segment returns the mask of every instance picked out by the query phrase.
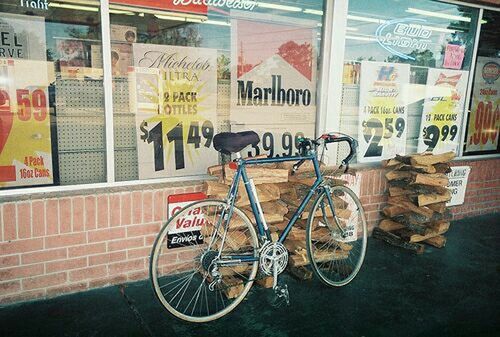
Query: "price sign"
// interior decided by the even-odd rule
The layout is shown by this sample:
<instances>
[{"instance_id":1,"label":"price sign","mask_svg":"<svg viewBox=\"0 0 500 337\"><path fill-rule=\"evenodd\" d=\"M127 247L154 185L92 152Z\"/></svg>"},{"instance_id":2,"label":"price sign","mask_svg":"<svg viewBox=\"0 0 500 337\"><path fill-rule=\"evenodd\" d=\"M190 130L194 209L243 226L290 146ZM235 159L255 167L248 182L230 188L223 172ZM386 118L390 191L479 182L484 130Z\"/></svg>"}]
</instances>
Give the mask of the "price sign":
<instances>
[{"instance_id":1,"label":"price sign","mask_svg":"<svg viewBox=\"0 0 500 337\"><path fill-rule=\"evenodd\" d=\"M47 93L46 67L45 74L41 74L43 66L47 66L47 62L18 60L1 60L0 65L0 78L10 79L0 86L0 186L22 186L52 183L52 166L49 109ZM41 81L45 85L36 85ZM41 78L36 76L40 73Z\"/></svg>"},{"instance_id":2,"label":"price sign","mask_svg":"<svg viewBox=\"0 0 500 337\"><path fill-rule=\"evenodd\" d=\"M498 79L500 75L500 62L498 58L494 58L478 57L474 82L471 109L469 116L468 127L468 132L465 141L465 153L477 152L498 151L498 141L500 129L500 112L499 108L500 98L500 82Z\"/></svg>"},{"instance_id":3,"label":"price sign","mask_svg":"<svg viewBox=\"0 0 500 337\"><path fill-rule=\"evenodd\" d=\"M464 71L444 69L435 69L433 68L428 71L426 90L426 97L424 103L418 147L418 152L428 151L437 154L452 151L457 151L459 143L458 131L461 124L464 109L468 72Z\"/></svg>"},{"instance_id":4,"label":"price sign","mask_svg":"<svg viewBox=\"0 0 500 337\"><path fill-rule=\"evenodd\" d=\"M267 125L244 125L238 124L231 127L233 132L247 131L250 130L254 131L259 135L261 142L255 146L250 146L241 154L250 157L266 154L269 158L276 157L295 156L298 152L298 139L302 137L314 137L314 124L269 126Z\"/></svg>"},{"instance_id":5,"label":"price sign","mask_svg":"<svg viewBox=\"0 0 500 337\"><path fill-rule=\"evenodd\" d=\"M213 149L212 140L217 131L216 100L217 93L216 74L217 67L215 50L187 47L133 44L135 66L131 82L135 83L135 97L134 101L136 116L139 168L139 179L201 174L206 172L206 167L218 163L218 153Z\"/></svg>"},{"instance_id":6,"label":"price sign","mask_svg":"<svg viewBox=\"0 0 500 337\"><path fill-rule=\"evenodd\" d=\"M391 158L396 154L405 154L407 127L407 108L403 85L409 83L409 65L362 61L361 66L360 99L360 120L358 129L359 135L358 139L359 143L358 162L368 162Z\"/></svg>"}]
</instances>

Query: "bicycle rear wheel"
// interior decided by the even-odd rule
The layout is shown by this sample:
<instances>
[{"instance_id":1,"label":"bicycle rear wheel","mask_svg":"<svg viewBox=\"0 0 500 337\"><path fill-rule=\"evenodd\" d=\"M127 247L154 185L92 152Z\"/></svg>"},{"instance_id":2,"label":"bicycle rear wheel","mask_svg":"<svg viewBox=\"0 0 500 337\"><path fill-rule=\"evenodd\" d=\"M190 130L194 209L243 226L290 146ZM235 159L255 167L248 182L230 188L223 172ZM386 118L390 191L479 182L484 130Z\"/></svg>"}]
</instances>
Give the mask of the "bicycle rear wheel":
<instances>
[{"instance_id":1,"label":"bicycle rear wheel","mask_svg":"<svg viewBox=\"0 0 500 337\"><path fill-rule=\"evenodd\" d=\"M356 275L359 271L363 262L366 250L367 236L366 220L362 206L359 200L352 190L344 186L325 187L314 203L311 211L306 234L306 243L308 256L314 273L321 281L330 286L342 286L348 284ZM333 215L331 210L328 194L333 204Z\"/></svg>"},{"instance_id":2,"label":"bicycle rear wheel","mask_svg":"<svg viewBox=\"0 0 500 337\"><path fill-rule=\"evenodd\" d=\"M255 230L248 218L242 211L235 207L228 227L221 222L228 209L227 203L219 200L203 200L186 206L168 221L161 230L154 244L150 261L150 275L155 293L160 302L170 313L183 320L194 322L207 322L221 317L233 310L243 299L250 289L258 269L258 240ZM221 264L236 255L241 259L230 263ZM255 261L241 262L246 259Z\"/></svg>"}]
</instances>

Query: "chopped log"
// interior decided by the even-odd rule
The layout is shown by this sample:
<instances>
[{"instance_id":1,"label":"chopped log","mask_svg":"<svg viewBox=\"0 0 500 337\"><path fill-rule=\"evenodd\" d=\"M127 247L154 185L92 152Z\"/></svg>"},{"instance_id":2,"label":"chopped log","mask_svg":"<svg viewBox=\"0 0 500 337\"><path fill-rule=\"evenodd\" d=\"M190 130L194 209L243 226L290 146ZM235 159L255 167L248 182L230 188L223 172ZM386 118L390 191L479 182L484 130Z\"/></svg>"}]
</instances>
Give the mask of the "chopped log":
<instances>
[{"instance_id":1,"label":"chopped log","mask_svg":"<svg viewBox=\"0 0 500 337\"><path fill-rule=\"evenodd\" d=\"M436 171L436 173L441 173L446 174L451 172L451 168L449 163L438 163L433 165Z\"/></svg>"},{"instance_id":2,"label":"chopped log","mask_svg":"<svg viewBox=\"0 0 500 337\"><path fill-rule=\"evenodd\" d=\"M214 181L210 180L203 182L203 190L206 195L221 197L226 197L228 193L228 186L224 184Z\"/></svg>"},{"instance_id":3,"label":"chopped log","mask_svg":"<svg viewBox=\"0 0 500 337\"><path fill-rule=\"evenodd\" d=\"M382 166L385 167L393 167L398 165L402 163L401 162L394 158L392 159L382 160Z\"/></svg>"},{"instance_id":4,"label":"chopped log","mask_svg":"<svg viewBox=\"0 0 500 337\"><path fill-rule=\"evenodd\" d=\"M449 190L443 186L432 186L416 184L411 184L410 186L411 181L398 180L394 180L389 182L390 188L389 186L389 191L390 195L394 195L395 196L399 195L412 194L428 194L435 193L442 194Z\"/></svg>"},{"instance_id":5,"label":"chopped log","mask_svg":"<svg viewBox=\"0 0 500 337\"><path fill-rule=\"evenodd\" d=\"M395 159L396 160L402 163L409 165L411 165L411 158L408 156L403 156L396 154Z\"/></svg>"},{"instance_id":6,"label":"chopped log","mask_svg":"<svg viewBox=\"0 0 500 337\"><path fill-rule=\"evenodd\" d=\"M429 222L429 218L426 217L419 214L413 213L406 213L408 214L403 214L393 217L393 220L399 223L404 225L408 228L416 233L421 234L425 234L428 229L424 224Z\"/></svg>"},{"instance_id":7,"label":"chopped log","mask_svg":"<svg viewBox=\"0 0 500 337\"><path fill-rule=\"evenodd\" d=\"M248 175L253 181L255 185L270 183L279 183L288 181L288 171L284 169L275 169L260 167L260 165L256 167L247 167L246 170ZM224 183L229 185L231 184L237 170L230 169L226 169L226 178ZM240 186L243 186L242 182Z\"/></svg>"},{"instance_id":8,"label":"chopped log","mask_svg":"<svg viewBox=\"0 0 500 337\"><path fill-rule=\"evenodd\" d=\"M275 201L267 202L262 202L261 205L264 214L268 214L271 213L275 214L279 214L283 216L288 213L288 209L285 203L279 200Z\"/></svg>"},{"instance_id":9,"label":"chopped log","mask_svg":"<svg viewBox=\"0 0 500 337\"><path fill-rule=\"evenodd\" d=\"M443 214L446 210L446 204L445 202L441 202L441 203L430 204L426 206L434 211L435 212Z\"/></svg>"},{"instance_id":10,"label":"chopped log","mask_svg":"<svg viewBox=\"0 0 500 337\"><path fill-rule=\"evenodd\" d=\"M292 267L297 267L304 266L309 264L309 262L306 256L295 254L291 254L289 257L289 265Z\"/></svg>"},{"instance_id":11,"label":"chopped log","mask_svg":"<svg viewBox=\"0 0 500 337\"><path fill-rule=\"evenodd\" d=\"M416 174L414 177L413 183L417 184L433 186L447 186L449 182L449 181L448 177L444 174L437 173L433 174Z\"/></svg>"},{"instance_id":12,"label":"chopped log","mask_svg":"<svg viewBox=\"0 0 500 337\"><path fill-rule=\"evenodd\" d=\"M394 180L411 180L413 176L412 172L406 171L390 171L386 173L385 176L389 181Z\"/></svg>"},{"instance_id":13,"label":"chopped log","mask_svg":"<svg viewBox=\"0 0 500 337\"><path fill-rule=\"evenodd\" d=\"M279 187L281 195L286 194L291 194L296 197L296 193L295 186L296 184L289 181L290 182L277 183L276 185Z\"/></svg>"},{"instance_id":14,"label":"chopped log","mask_svg":"<svg viewBox=\"0 0 500 337\"><path fill-rule=\"evenodd\" d=\"M264 288L271 288L273 287L273 283L274 281L273 276L269 276L262 278L258 278L256 281L258 285Z\"/></svg>"},{"instance_id":15,"label":"chopped log","mask_svg":"<svg viewBox=\"0 0 500 337\"><path fill-rule=\"evenodd\" d=\"M237 297L243 292L244 288L243 281L239 279L232 276L228 276L228 277L223 278L223 282L224 292L226 296L228 299L232 299Z\"/></svg>"},{"instance_id":16,"label":"chopped log","mask_svg":"<svg viewBox=\"0 0 500 337\"><path fill-rule=\"evenodd\" d=\"M339 250L336 250L332 251L316 251L314 254L314 258L316 262L316 263L320 263L327 262L335 260L340 260L347 259L349 256L349 251Z\"/></svg>"},{"instance_id":17,"label":"chopped log","mask_svg":"<svg viewBox=\"0 0 500 337\"><path fill-rule=\"evenodd\" d=\"M449 223L442 223L444 224L437 225L429 228L429 231L425 235L415 234L410 231L400 231L399 233L403 238L407 238L409 242L415 243L416 242L420 242L433 237L443 234L447 231L449 227Z\"/></svg>"},{"instance_id":18,"label":"chopped log","mask_svg":"<svg viewBox=\"0 0 500 337\"><path fill-rule=\"evenodd\" d=\"M306 232L303 230L299 229L293 226L288 235L287 240L293 240L305 242L306 236Z\"/></svg>"},{"instance_id":19,"label":"chopped log","mask_svg":"<svg viewBox=\"0 0 500 337\"><path fill-rule=\"evenodd\" d=\"M274 184L266 184L264 185L257 185L256 188L258 198L261 203L280 199L280 192L279 187ZM237 206L241 207L250 204L246 191L240 191L241 198L236 202Z\"/></svg>"},{"instance_id":20,"label":"chopped log","mask_svg":"<svg viewBox=\"0 0 500 337\"><path fill-rule=\"evenodd\" d=\"M403 196L395 197L389 196L388 199L388 203L392 205L394 205L398 207L405 208L409 211L411 211L422 215L428 218L431 218L434 212L434 211L424 206L420 207L419 207L415 205L406 198Z\"/></svg>"},{"instance_id":21,"label":"chopped log","mask_svg":"<svg viewBox=\"0 0 500 337\"><path fill-rule=\"evenodd\" d=\"M229 266L221 267L220 266L219 271L222 276L232 276L237 275L235 276L241 275L245 276L249 275L251 269L251 265L238 265L236 266Z\"/></svg>"},{"instance_id":22,"label":"chopped log","mask_svg":"<svg viewBox=\"0 0 500 337\"><path fill-rule=\"evenodd\" d=\"M413 251L418 254L423 254L425 247L421 244L415 243L411 243L407 242L393 233L387 232L377 227L375 227L372 234L373 237L384 241L392 245L400 247L409 250Z\"/></svg>"},{"instance_id":23,"label":"chopped log","mask_svg":"<svg viewBox=\"0 0 500 337\"><path fill-rule=\"evenodd\" d=\"M412 165L408 165L401 163L393 168L394 170L405 171L410 171L420 173L428 173L433 174L431 173L436 173L436 169L432 166L424 166L418 165L414 166Z\"/></svg>"},{"instance_id":24,"label":"chopped log","mask_svg":"<svg viewBox=\"0 0 500 337\"><path fill-rule=\"evenodd\" d=\"M414 193L414 191L400 187L390 186L389 189L389 195L392 196L398 196L410 194Z\"/></svg>"},{"instance_id":25,"label":"chopped log","mask_svg":"<svg viewBox=\"0 0 500 337\"><path fill-rule=\"evenodd\" d=\"M447 238L442 235L438 235L438 236L433 237L426 240L424 242L438 248L441 248L445 246Z\"/></svg>"},{"instance_id":26,"label":"chopped log","mask_svg":"<svg viewBox=\"0 0 500 337\"><path fill-rule=\"evenodd\" d=\"M411 155L410 157L410 161L412 165L428 165L426 166L433 165L439 163L445 163L449 162L455 157L455 153L451 151L445 153L436 155L431 153L427 153Z\"/></svg>"},{"instance_id":27,"label":"chopped log","mask_svg":"<svg viewBox=\"0 0 500 337\"><path fill-rule=\"evenodd\" d=\"M305 241L295 240L293 240L288 237L286 241L285 239L285 247L292 253L299 251L304 251L306 250L306 246Z\"/></svg>"},{"instance_id":28,"label":"chopped log","mask_svg":"<svg viewBox=\"0 0 500 337\"><path fill-rule=\"evenodd\" d=\"M447 189L446 193L442 194L434 194L436 193L426 195L424 194L418 195L418 205L420 206L424 206L437 203L444 202L451 200L451 193Z\"/></svg>"},{"instance_id":29,"label":"chopped log","mask_svg":"<svg viewBox=\"0 0 500 337\"><path fill-rule=\"evenodd\" d=\"M280 214L272 214L266 213L268 214L264 214L264 216L265 220L268 225L283 222L284 218L284 216ZM246 214L254 225L256 224L255 217L255 216L251 210L252 209L249 209L243 208L244 213Z\"/></svg>"},{"instance_id":30,"label":"chopped log","mask_svg":"<svg viewBox=\"0 0 500 337\"><path fill-rule=\"evenodd\" d=\"M390 206L388 206L384 207L383 212L383 214L390 218L391 218L397 215L402 214L409 212L410 211L406 208L394 205Z\"/></svg>"},{"instance_id":31,"label":"chopped log","mask_svg":"<svg viewBox=\"0 0 500 337\"><path fill-rule=\"evenodd\" d=\"M380 228L385 231L388 232L400 229L405 228L405 225L399 223L388 219L385 219L380 222L379 227Z\"/></svg>"},{"instance_id":32,"label":"chopped log","mask_svg":"<svg viewBox=\"0 0 500 337\"><path fill-rule=\"evenodd\" d=\"M294 175L290 175L288 179L289 179L290 182L299 183L309 186L312 186L315 182L317 179L315 176L311 177L307 177Z\"/></svg>"},{"instance_id":33,"label":"chopped log","mask_svg":"<svg viewBox=\"0 0 500 337\"><path fill-rule=\"evenodd\" d=\"M312 271L307 268L308 267L302 266L289 266L288 270L292 276L293 276L299 280L307 280L312 279Z\"/></svg>"}]
</instances>

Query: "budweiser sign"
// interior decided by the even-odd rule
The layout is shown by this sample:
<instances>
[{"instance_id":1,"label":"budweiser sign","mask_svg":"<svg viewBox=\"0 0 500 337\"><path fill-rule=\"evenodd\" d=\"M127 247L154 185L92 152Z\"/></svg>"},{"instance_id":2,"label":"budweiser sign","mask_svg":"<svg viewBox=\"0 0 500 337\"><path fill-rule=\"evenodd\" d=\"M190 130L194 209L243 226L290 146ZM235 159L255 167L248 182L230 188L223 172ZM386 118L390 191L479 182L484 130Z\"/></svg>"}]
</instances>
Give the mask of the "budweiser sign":
<instances>
[{"instance_id":1,"label":"budweiser sign","mask_svg":"<svg viewBox=\"0 0 500 337\"><path fill-rule=\"evenodd\" d=\"M244 0L173 0L173 5L177 6L203 5L213 7L226 7L230 9L238 9L253 10L257 3L256 1Z\"/></svg>"}]
</instances>

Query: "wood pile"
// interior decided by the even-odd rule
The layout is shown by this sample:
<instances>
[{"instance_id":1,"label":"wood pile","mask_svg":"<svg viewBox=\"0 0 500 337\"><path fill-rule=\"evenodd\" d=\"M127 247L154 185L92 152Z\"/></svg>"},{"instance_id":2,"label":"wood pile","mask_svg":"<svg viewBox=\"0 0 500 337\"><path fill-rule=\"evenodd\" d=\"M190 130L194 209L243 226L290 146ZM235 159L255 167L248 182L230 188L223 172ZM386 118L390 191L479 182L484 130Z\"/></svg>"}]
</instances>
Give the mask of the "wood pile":
<instances>
[{"instance_id":1,"label":"wood pile","mask_svg":"<svg viewBox=\"0 0 500 337\"><path fill-rule=\"evenodd\" d=\"M380 222L379 227L374 229L373 236L389 243L415 252L419 254L423 253L425 248L424 243L440 248L445 246L446 240L444 234L450 227L451 213L445 203L451 199L450 191L446 187L448 183L447 173L451 172L449 163L455 156L453 151L439 155L434 155L429 153L417 154L406 156L396 156L396 158L384 161L383 165L390 170L385 175L388 181L388 204L383 210L384 219Z\"/></svg>"},{"instance_id":2,"label":"wood pile","mask_svg":"<svg viewBox=\"0 0 500 337\"><path fill-rule=\"evenodd\" d=\"M254 165L247 165L248 176L253 179L266 221L272 234L274 242L285 228L295 211L315 180L314 168L311 162L304 163L295 175L290 174L294 161L290 162ZM292 228L284 244L289 252L288 272L293 276L301 280L307 280L312 278L312 272L308 266L309 262L306 250L306 226L313 200L311 200L300 217ZM226 197L236 171L234 167L218 165L208 168L208 173L218 179L206 181L203 190L209 198L222 199ZM244 185L240 183L236 204L244 211L251 221L255 224L255 218L252 212ZM348 258L350 245L344 243L344 248L339 254L338 251L327 252L322 259L327 260ZM346 208L346 204L341 198L336 197L335 202L341 215L348 217L350 213ZM267 288L272 287L274 279L270 276L257 280L258 284ZM313 237L324 237L326 228L322 228L313 233ZM347 182L337 179L334 183L339 184ZM231 229L235 224L231 223Z\"/></svg>"}]
</instances>

